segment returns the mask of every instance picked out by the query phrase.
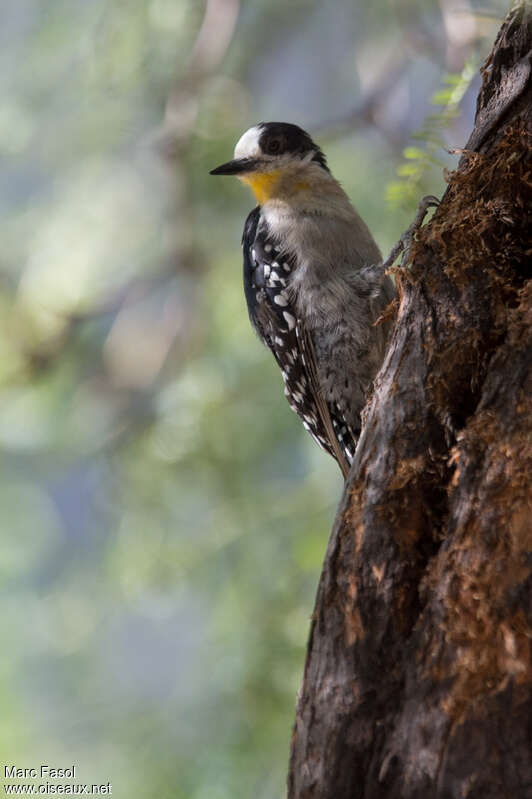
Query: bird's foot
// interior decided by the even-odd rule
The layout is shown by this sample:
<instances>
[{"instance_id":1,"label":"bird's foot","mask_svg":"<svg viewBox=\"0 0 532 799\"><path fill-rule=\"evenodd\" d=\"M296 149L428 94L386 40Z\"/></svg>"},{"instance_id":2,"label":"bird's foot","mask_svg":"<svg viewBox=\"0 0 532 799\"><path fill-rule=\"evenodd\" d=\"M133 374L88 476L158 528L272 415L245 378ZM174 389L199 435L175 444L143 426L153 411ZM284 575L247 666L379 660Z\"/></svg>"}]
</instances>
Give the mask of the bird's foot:
<instances>
[{"instance_id":1,"label":"bird's foot","mask_svg":"<svg viewBox=\"0 0 532 799\"><path fill-rule=\"evenodd\" d=\"M401 252L403 253L401 260L401 265L405 265L408 261L410 250L412 244L416 233L421 226L430 207L437 207L440 202L434 195L429 195L422 198L420 202L413 222L392 249L387 259L383 263L384 270L391 267Z\"/></svg>"}]
</instances>

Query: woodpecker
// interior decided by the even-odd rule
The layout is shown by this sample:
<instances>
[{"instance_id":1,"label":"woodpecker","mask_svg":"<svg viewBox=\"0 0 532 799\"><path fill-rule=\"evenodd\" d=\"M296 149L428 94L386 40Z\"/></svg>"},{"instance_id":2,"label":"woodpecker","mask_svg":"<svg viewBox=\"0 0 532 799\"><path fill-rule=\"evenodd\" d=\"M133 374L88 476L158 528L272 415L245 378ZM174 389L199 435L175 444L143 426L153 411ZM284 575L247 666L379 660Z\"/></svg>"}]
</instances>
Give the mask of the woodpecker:
<instances>
[{"instance_id":1,"label":"woodpecker","mask_svg":"<svg viewBox=\"0 0 532 799\"><path fill-rule=\"evenodd\" d=\"M282 372L288 401L316 442L336 459L345 477L351 464L361 425L360 415L374 378L384 358L390 322L375 323L394 296L394 284L383 272L381 253L370 232L330 170L322 150L303 129L291 123L264 122L248 129L237 142L232 160L212 170L210 175L234 175L251 187L258 204L246 219L242 240L244 288L251 323L262 340L272 352Z\"/></svg>"}]
</instances>

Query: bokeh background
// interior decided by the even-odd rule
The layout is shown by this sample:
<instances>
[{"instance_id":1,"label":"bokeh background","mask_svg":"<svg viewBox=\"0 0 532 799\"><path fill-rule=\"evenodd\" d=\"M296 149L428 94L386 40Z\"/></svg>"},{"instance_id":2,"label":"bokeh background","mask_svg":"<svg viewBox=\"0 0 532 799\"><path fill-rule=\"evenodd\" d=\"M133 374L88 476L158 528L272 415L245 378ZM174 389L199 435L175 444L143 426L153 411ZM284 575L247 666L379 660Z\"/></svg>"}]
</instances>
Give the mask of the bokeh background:
<instances>
[{"instance_id":1,"label":"bokeh background","mask_svg":"<svg viewBox=\"0 0 532 799\"><path fill-rule=\"evenodd\" d=\"M278 368L250 330L241 287L240 234L253 199L235 179L210 178L207 170L228 159L239 135L257 120L293 121L309 129L323 146L331 164L385 252L408 224L419 196L444 190L443 165L451 169L458 159L443 149L464 146L472 121L480 64L490 48L506 3L494 0L404 0L3 0L0 11L0 242L0 571L1 577L0 762L26 767L78 765L78 782L113 783L113 796L140 799L277 799L283 795L292 718L319 571L341 486L340 470L311 441L284 400Z\"/></svg>"}]
</instances>

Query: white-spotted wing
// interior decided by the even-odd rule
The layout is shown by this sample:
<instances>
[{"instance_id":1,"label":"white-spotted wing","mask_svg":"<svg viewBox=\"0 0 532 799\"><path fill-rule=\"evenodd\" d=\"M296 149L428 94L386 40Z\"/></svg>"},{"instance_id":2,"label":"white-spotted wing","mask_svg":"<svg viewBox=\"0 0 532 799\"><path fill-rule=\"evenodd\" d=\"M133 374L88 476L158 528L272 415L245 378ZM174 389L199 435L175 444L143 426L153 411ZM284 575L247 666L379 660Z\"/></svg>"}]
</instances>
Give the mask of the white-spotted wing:
<instances>
[{"instance_id":1,"label":"white-spotted wing","mask_svg":"<svg viewBox=\"0 0 532 799\"><path fill-rule=\"evenodd\" d=\"M332 408L325 402L320 391L313 344L310 335L297 315L291 299L290 280L295 260L281 253L277 244L271 237L257 207L249 216L246 222L243 238L244 264L244 287L251 322L260 337L273 353L281 370L285 386L285 394L291 407L300 417L305 428L319 445L337 460L345 476L354 453L356 439L337 408Z\"/></svg>"}]
</instances>

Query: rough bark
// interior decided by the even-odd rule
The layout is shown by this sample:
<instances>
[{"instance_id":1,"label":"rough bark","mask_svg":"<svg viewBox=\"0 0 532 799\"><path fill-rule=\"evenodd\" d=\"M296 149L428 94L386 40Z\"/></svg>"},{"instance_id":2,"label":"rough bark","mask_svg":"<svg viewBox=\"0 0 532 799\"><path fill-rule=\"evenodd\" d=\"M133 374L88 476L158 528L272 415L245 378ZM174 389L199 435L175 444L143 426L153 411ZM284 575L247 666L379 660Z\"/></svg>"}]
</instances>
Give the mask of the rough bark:
<instances>
[{"instance_id":1,"label":"rough bark","mask_svg":"<svg viewBox=\"0 0 532 799\"><path fill-rule=\"evenodd\" d=\"M442 202L429 224L422 228L412 249L409 269L398 271L399 309L390 348L365 414L364 428L330 540L320 581L293 735L288 789L289 799L492 799L532 797L532 190L532 9L521 2L508 14L484 67L474 130Z\"/></svg>"}]
</instances>

